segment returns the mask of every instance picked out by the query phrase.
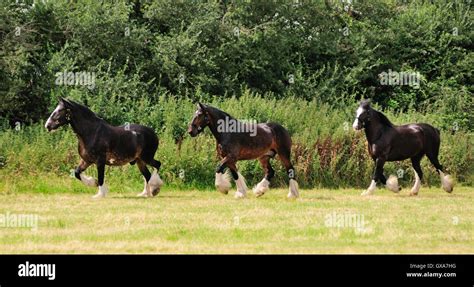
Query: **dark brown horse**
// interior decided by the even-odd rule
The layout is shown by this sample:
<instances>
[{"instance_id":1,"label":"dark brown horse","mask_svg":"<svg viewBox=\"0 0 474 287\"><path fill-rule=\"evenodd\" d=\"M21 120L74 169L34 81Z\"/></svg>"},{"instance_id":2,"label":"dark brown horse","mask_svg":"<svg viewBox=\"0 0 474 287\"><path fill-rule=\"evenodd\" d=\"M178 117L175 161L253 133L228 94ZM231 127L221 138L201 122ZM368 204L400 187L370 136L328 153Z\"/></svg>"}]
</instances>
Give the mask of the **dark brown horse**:
<instances>
[{"instance_id":1,"label":"dark brown horse","mask_svg":"<svg viewBox=\"0 0 474 287\"><path fill-rule=\"evenodd\" d=\"M375 169L371 184L367 190L362 193L362 195L369 195L373 194L376 188L376 184L380 182L385 185L391 190L395 192L399 191L397 176L390 176L387 181L383 173L383 167L386 161L401 161L410 158L415 172L415 183L411 191L410 195L417 195L421 186L421 182L423 175L420 164L421 159L426 155L435 168L440 175L443 189L449 193L453 191L453 183L450 176L444 174L444 170L438 160L439 149L440 145L440 135L439 130L428 124L422 123L397 126L392 124L386 116L372 108L368 100L363 100L357 110L353 126L355 130L364 129L368 143L368 151L375 163Z\"/></svg>"},{"instance_id":2,"label":"dark brown horse","mask_svg":"<svg viewBox=\"0 0 474 287\"><path fill-rule=\"evenodd\" d=\"M78 149L81 160L75 171L75 177L84 183L89 186L99 186L99 191L93 198L98 198L105 197L108 190L104 183L104 177L105 165L118 166L124 165L128 163L132 164L136 163L145 180L145 187L143 191L139 196L150 197L159 193L162 182L158 174L161 165L160 161L153 159L159 143L158 138L152 129L141 125L129 124L118 127L110 125L105 121L97 116L89 109L83 105L70 100L61 98L58 105L47 120L45 127L49 132L69 123L79 139ZM92 164L96 164L98 172L98 181L82 173ZM152 175L147 168L147 164L157 169Z\"/></svg>"},{"instance_id":3,"label":"dark brown horse","mask_svg":"<svg viewBox=\"0 0 474 287\"><path fill-rule=\"evenodd\" d=\"M275 123L245 123L234 118L228 114L216 108L199 103L188 129L189 134L194 137L203 131L205 127L209 127L216 140L217 146L217 152L221 159L221 161L216 170L216 174L215 185L220 192L227 194L231 186L229 179L224 175L224 171L228 167L236 183L237 189L235 196L237 198L245 197L247 188L244 178L237 170L236 163L240 160L247 160L258 159L262 167L265 171L265 177L253 190L257 197L261 196L269 189L270 181L274 175L274 171L269 160L278 154L281 161L286 169L289 179L289 189L288 198L296 198L299 196L298 185L295 179L295 172L292 164L290 160L292 142L287 130L280 125Z\"/></svg>"}]
</instances>

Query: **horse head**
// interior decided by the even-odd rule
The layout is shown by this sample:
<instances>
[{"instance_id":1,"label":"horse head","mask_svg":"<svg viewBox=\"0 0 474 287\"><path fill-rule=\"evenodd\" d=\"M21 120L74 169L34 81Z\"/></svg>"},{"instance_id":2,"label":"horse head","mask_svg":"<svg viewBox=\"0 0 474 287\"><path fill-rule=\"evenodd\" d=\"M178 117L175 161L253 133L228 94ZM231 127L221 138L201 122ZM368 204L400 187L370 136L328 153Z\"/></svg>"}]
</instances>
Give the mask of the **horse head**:
<instances>
[{"instance_id":1,"label":"horse head","mask_svg":"<svg viewBox=\"0 0 474 287\"><path fill-rule=\"evenodd\" d=\"M70 101L66 99L62 98L61 97L57 106L53 112L51 114L46 122L45 127L48 131L52 131L57 129L62 126L67 124L70 123L71 115L71 110L73 107L73 103Z\"/></svg>"},{"instance_id":2,"label":"horse head","mask_svg":"<svg viewBox=\"0 0 474 287\"><path fill-rule=\"evenodd\" d=\"M372 113L372 109L370 105L370 101L368 100L363 100L356 111L356 115L355 119L353 123L353 129L356 130L360 130L362 129L370 122Z\"/></svg>"},{"instance_id":3,"label":"horse head","mask_svg":"<svg viewBox=\"0 0 474 287\"><path fill-rule=\"evenodd\" d=\"M192 136L190 137L195 137L203 131L205 127L209 125L210 121L209 111L207 106L201 103L198 103L197 108L191 121L188 128L188 133Z\"/></svg>"}]
</instances>

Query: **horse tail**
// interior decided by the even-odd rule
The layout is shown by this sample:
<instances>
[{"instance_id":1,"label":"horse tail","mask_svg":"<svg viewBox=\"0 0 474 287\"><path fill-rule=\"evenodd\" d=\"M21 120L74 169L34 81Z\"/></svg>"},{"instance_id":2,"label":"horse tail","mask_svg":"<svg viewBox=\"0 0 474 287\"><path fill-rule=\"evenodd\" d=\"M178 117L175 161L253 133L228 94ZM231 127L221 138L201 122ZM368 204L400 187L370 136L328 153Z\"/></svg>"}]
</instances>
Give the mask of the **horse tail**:
<instances>
[{"instance_id":1,"label":"horse tail","mask_svg":"<svg viewBox=\"0 0 474 287\"><path fill-rule=\"evenodd\" d=\"M291 150L292 142L291 137L288 131L284 127L279 124L274 123L270 123L267 125L271 128L275 138L276 150L278 154L281 161L285 167L289 180L289 192L287 196L289 198L295 198L299 197L298 184L296 180L296 176L295 171L293 165L291 161Z\"/></svg>"},{"instance_id":2,"label":"horse tail","mask_svg":"<svg viewBox=\"0 0 474 287\"><path fill-rule=\"evenodd\" d=\"M291 162L291 151L292 141L288 131L284 127L279 124L275 123L269 123L268 125L271 129L273 133L276 145L275 149L280 159L287 170L294 170ZM294 171L292 171L292 176L289 177L294 178Z\"/></svg>"}]
</instances>

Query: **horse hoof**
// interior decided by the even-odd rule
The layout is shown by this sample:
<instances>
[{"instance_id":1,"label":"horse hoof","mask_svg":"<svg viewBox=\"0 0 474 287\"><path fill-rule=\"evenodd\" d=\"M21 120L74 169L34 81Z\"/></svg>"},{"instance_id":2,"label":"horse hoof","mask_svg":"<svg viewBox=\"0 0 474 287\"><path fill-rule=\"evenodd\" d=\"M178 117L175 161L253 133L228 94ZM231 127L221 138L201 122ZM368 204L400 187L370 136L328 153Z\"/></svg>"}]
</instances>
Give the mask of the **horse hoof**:
<instances>
[{"instance_id":1,"label":"horse hoof","mask_svg":"<svg viewBox=\"0 0 474 287\"><path fill-rule=\"evenodd\" d=\"M236 191L236 193L234 195L235 198L238 199L245 198L245 193L239 192L241 191Z\"/></svg>"},{"instance_id":2,"label":"horse hoof","mask_svg":"<svg viewBox=\"0 0 474 287\"><path fill-rule=\"evenodd\" d=\"M160 177L156 170L155 170L148 183L148 187L151 192L148 194L150 197L154 196L158 194L160 190L160 188L163 184L163 182Z\"/></svg>"},{"instance_id":3,"label":"horse hoof","mask_svg":"<svg viewBox=\"0 0 474 287\"><path fill-rule=\"evenodd\" d=\"M228 194L229 191L232 185L231 184L229 179L229 175L225 173L216 173L215 182L215 186L218 191L223 194Z\"/></svg>"},{"instance_id":4,"label":"horse hoof","mask_svg":"<svg viewBox=\"0 0 474 287\"><path fill-rule=\"evenodd\" d=\"M254 192L254 193L256 197L257 198L258 198L264 195L266 193L264 192Z\"/></svg>"},{"instance_id":5,"label":"horse hoof","mask_svg":"<svg viewBox=\"0 0 474 287\"><path fill-rule=\"evenodd\" d=\"M372 191L367 190L367 191L362 192L361 195L362 196L370 196L374 194Z\"/></svg>"},{"instance_id":6,"label":"horse hoof","mask_svg":"<svg viewBox=\"0 0 474 287\"><path fill-rule=\"evenodd\" d=\"M158 188L152 191L152 197L154 197L160 193L160 188Z\"/></svg>"},{"instance_id":7,"label":"horse hoof","mask_svg":"<svg viewBox=\"0 0 474 287\"><path fill-rule=\"evenodd\" d=\"M228 188L224 188L220 186L216 186L217 190L221 193L225 195L227 195L229 191L229 190Z\"/></svg>"},{"instance_id":8,"label":"horse hoof","mask_svg":"<svg viewBox=\"0 0 474 287\"><path fill-rule=\"evenodd\" d=\"M417 196L418 194L418 192L411 191L409 194L411 196Z\"/></svg>"},{"instance_id":9,"label":"horse hoof","mask_svg":"<svg viewBox=\"0 0 474 287\"><path fill-rule=\"evenodd\" d=\"M148 193L145 191L142 192L136 195L138 197L144 197L144 198L148 197Z\"/></svg>"},{"instance_id":10,"label":"horse hoof","mask_svg":"<svg viewBox=\"0 0 474 287\"><path fill-rule=\"evenodd\" d=\"M294 194L290 192L289 192L287 196L288 199L295 199L299 197L299 196Z\"/></svg>"},{"instance_id":11,"label":"horse hoof","mask_svg":"<svg viewBox=\"0 0 474 287\"><path fill-rule=\"evenodd\" d=\"M386 187L393 192L398 193L401 189L398 184L398 178L396 176L392 175L390 175L389 179L387 179L386 183Z\"/></svg>"},{"instance_id":12,"label":"horse hoof","mask_svg":"<svg viewBox=\"0 0 474 287\"><path fill-rule=\"evenodd\" d=\"M263 196L269 189L270 182L266 179L264 178L262 181L257 184L258 185L254 187L253 190L254 193L257 198Z\"/></svg>"},{"instance_id":13,"label":"horse hoof","mask_svg":"<svg viewBox=\"0 0 474 287\"><path fill-rule=\"evenodd\" d=\"M440 172L441 182L443 190L445 190L447 193L451 193L453 191L454 183L452 178L450 175L446 175L442 172Z\"/></svg>"},{"instance_id":14,"label":"horse hoof","mask_svg":"<svg viewBox=\"0 0 474 287\"><path fill-rule=\"evenodd\" d=\"M108 192L108 189L106 185L101 185L103 186L99 186L99 190L97 194L92 197L94 199L104 198Z\"/></svg>"},{"instance_id":15,"label":"horse hoof","mask_svg":"<svg viewBox=\"0 0 474 287\"><path fill-rule=\"evenodd\" d=\"M268 187L264 188L266 187L260 187L258 186L253 189L254 194L257 198L263 196L269 189Z\"/></svg>"},{"instance_id":16,"label":"horse hoof","mask_svg":"<svg viewBox=\"0 0 474 287\"><path fill-rule=\"evenodd\" d=\"M299 187L297 181L294 179L290 179L289 182L289 192L287 196L289 198L298 198L299 196L299 190L298 192Z\"/></svg>"}]
</instances>

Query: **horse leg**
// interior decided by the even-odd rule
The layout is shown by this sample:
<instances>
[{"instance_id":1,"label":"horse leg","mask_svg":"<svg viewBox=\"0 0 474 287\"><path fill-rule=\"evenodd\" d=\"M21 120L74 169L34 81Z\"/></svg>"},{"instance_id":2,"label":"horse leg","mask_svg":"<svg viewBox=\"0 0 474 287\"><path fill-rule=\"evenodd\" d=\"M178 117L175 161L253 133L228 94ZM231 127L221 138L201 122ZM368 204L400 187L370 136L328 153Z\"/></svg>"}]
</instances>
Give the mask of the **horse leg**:
<instances>
[{"instance_id":1,"label":"horse leg","mask_svg":"<svg viewBox=\"0 0 474 287\"><path fill-rule=\"evenodd\" d=\"M90 166L90 164L81 159L80 163L79 164L76 168L74 174L75 172L75 177L80 180L86 185L89 186L93 186L93 187L97 186L97 181L91 177L87 176L81 173L84 171Z\"/></svg>"},{"instance_id":2,"label":"horse leg","mask_svg":"<svg viewBox=\"0 0 474 287\"><path fill-rule=\"evenodd\" d=\"M391 174L387 180L385 176L384 177L383 171L383 167L387 159L383 158L378 158L376 162L376 181L380 181L383 184L390 190L393 192L398 193L401 189L401 187L399 187L398 180L397 176Z\"/></svg>"},{"instance_id":3,"label":"horse leg","mask_svg":"<svg viewBox=\"0 0 474 287\"><path fill-rule=\"evenodd\" d=\"M376 189L377 180L376 182L377 176L377 164L376 166L377 161L378 160L374 159L374 172L373 174L371 183L367 190L362 192L361 195L364 196L375 194L374 193Z\"/></svg>"},{"instance_id":4,"label":"horse leg","mask_svg":"<svg viewBox=\"0 0 474 287\"><path fill-rule=\"evenodd\" d=\"M138 160L141 161L144 166L141 169L139 165L140 170L144 176L142 169L149 173L148 169L146 168L146 164L148 164L155 168L151 177L147 179L146 177L144 178L148 181L144 184L146 184L148 188L150 193L149 192L148 196L156 196L160 191L160 189L163 184L163 182L160 177L158 173L160 169L161 165L161 162L156 160L152 157L150 158L152 159L142 159Z\"/></svg>"},{"instance_id":5,"label":"horse leg","mask_svg":"<svg viewBox=\"0 0 474 287\"><path fill-rule=\"evenodd\" d=\"M139 169L144 178L144 188L143 192L137 195L139 197L152 197L152 194L148 184L150 180L151 176L151 174L146 165L142 160L137 160L136 162Z\"/></svg>"},{"instance_id":6,"label":"horse leg","mask_svg":"<svg viewBox=\"0 0 474 287\"><path fill-rule=\"evenodd\" d=\"M269 190L270 180L274 177L274 173L275 173L272 167L271 166L270 161L271 157L269 156L264 156L259 158L259 161L261 165L265 172L265 177L262 179L263 180L256 185L253 190L254 194L258 197L262 196L265 192Z\"/></svg>"},{"instance_id":7,"label":"horse leg","mask_svg":"<svg viewBox=\"0 0 474 287\"><path fill-rule=\"evenodd\" d=\"M97 194L92 197L95 198L101 198L105 197L108 191L107 187L104 184L105 163L105 160L101 159L97 162L98 179L98 183L99 189Z\"/></svg>"},{"instance_id":8,"label":"horse leg","mask_svg":"<svg viewBox=\"0 0 474 287\"><path fill-rule=\"evenodd\" d=\"M246 196L247 186L244 178L238 171L236 165L236 161L232 160L228 160L226 165L228 166L231 171L232 176L236 184L237 190L234 196L236 198L243 198Z\"/></svg>"},{"instance_id":9,"label":"horse leg","mask_svg":"<svg viewBox=\"0 0 474 287\"><path fill-rule=\"evenodd\" d=\"M218 191L224 194L227 194L231 187L231 184L227 174L224 173L225 170L227 166L227 162L229 161L229 157L226 157L221 161L216 169L215 181L215 185Z\"/></svg>"},{"instance_id":10,"label":"horse leg","mask_svg":"<svg viewBox=\"0 0 474 287\"><path fill-rule=\"evenodd\" d=\"M427 153L427 156L430 161L434 166L440 177L441 181L442 187L446 192L451 193L453 190L454 184L452 179L450 175L444 173L444 170L441 164L439 163L438 158L438 151L434 151L434 152Z\"/></svg>"},{"instance_id":11,"label":"horse leg","mask_svg":"<svg viewBox=\"0 0 474 287\"><path fill-rule=\"evenodd\" d=\"M299 198L298 184L296 180L296 176L294 168L290 160L290 155L291 151L290 148L280 147L277 151L278 154L280 159L284 166L287 172L289 180L289 192L287 196L289 198Z\"/></svg>"},{"instance_id":12,"label":"horse leg","mask_svg":"<svg viewBox=\"0 0 474 287\"><path fill-rule=\"evenodd\" d=\"M412 165L415 172L415 181L414 185L411 190L410 195L417 195L420 189L421 185L421 181L423 178L423 174L421 169L420 162L423 156L423 154L411 158Z\"/></svg>"}]
</instances>

